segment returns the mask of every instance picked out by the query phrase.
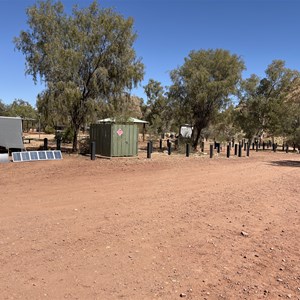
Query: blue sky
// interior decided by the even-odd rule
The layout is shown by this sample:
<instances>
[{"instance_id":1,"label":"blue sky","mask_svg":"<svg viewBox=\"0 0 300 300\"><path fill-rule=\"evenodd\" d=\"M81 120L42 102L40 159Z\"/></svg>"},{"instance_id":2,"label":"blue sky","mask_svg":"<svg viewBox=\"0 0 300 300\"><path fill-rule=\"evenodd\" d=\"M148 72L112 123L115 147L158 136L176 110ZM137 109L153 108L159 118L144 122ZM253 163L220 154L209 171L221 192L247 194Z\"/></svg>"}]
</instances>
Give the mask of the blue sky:
<instances>
[{"instance_id":1,"label":"blue sky","mask_svg":"<svg viewBox=\"0 0 300 300\"><path fill-rule=\"evenodd\" d=\"M137 56L142 58L145 68L145 77L139 88L131 93L146 99L142 86L146 84L150 78L160 81L165 86L171 85L168 72L183 64L184 58L193 50L223 48L242 57L245 62L247 69L243 74L244 79L254 73L263 78L266 67L275 59L282 59L286 61L286 66L300 71L300 1L296 0L98 0L103 7L114 7L116 11L126 17L131 16L135 21L134 28L138 35L135 45ZM35 105L37 94L44 89L43 84L34 84L31 76L25 76L25 60L23 54L14 49L13 38L19 35L20 31L27 29L26 7L33 5L37 1L29 0L0 0L0 99L7 104L18 98L25 100ZM75 3L84 8L92 1L88 0L62 0L68 12Z\"/></svg>"}]
</instances>

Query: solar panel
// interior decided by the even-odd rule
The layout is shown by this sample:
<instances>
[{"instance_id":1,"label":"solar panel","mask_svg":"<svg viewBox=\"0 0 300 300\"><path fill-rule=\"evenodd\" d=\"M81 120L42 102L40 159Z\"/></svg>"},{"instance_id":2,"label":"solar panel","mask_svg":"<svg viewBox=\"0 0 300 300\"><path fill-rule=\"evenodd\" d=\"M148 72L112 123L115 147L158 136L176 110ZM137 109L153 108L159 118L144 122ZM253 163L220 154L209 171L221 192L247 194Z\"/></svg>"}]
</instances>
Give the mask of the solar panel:
<instances>
[{"instance_id":1,"label":"solar panel","mask_svg":"<svg viewBox=\"0 0 300 300\"><path fill-rule=\"evenodd\" d=\"M55 159L62 159L62 155L60 150L56 150L52 152L54 152L54 155Z\"/></svg>"},{"instance_id":2,"label":"solar panel","mask_svg":"<svg viewBox=\"0 0 300 300\"><path fill-rule=\"evenodd\" d=\"M49 160L60 160L62 159L62 155L60 150L55 150L53 151L49 150L47 151L33 151L17 152L13 152L12 154L13 162L23 162L30 161Z\"/></svg>"},{"instance_id":3,"label":"solar panel","mask_svg":"<svg viewBox=\"0 0 300 300\"><path fill-rule=\"evenodd\" d=\"M46 156L45 151L39 151L38 154L39 159L42 160L46 160Z\"/></svg>"},{"instance_id":4,"label":"solar panel","mask_svg":"<svg viewBox=\"0 0 300 300\"><path fill-rule=\"evenodd\" d=\"M30 159L33 160L38 160L38 155L37 151L33 151L31 152L30 153Z\"/></svg>"},{"instance_id":5,"label":"solar panel","mask_svg":"<svg viewBox=\"0 0 300 300\"><path fill-rule=\"evenodd\" d=\"M53 160L54 159L54 155L52 151L46 151L47 160L48 159Z\"/></svg>"},{"instance_id":6,"label":"solar panel","mask_svg":"<svg viewBox=\"0 0 300 300\"><path fill-rule=\"evenodd\" d=\"M30 159L29 153L27 152L21 152L21 157L22 161L29 161Z\"/></svg>"},{"instance_id":7,"label":"solar panel","mask_svg":"<svg viewBox=\"0 0 300 300\"><path fill-rule=\"evenodd\" d=\"M21 153L19 152L13 152L12 155L13 161L16 162L21 161Z\"/></svg>"}]
</instances>

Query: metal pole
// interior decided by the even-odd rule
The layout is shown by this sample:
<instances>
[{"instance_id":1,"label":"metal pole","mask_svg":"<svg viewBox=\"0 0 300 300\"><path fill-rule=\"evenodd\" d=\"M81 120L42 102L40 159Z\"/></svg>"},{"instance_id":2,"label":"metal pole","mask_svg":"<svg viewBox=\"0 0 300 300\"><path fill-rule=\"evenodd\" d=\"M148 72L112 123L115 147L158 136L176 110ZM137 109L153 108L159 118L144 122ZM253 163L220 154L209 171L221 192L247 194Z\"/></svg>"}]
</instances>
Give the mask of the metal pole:
<instances>
[{"instance_id":1,"label":"metal pole","mask_svg":"<svg viewBox=\"0 0 300 300\"><path fill-rule=\"evenodd\" d=\"M41 132L40 123L40 113L39 116L39 141L40 139L40 130Z\"/></svg>"},{"instance_id":2,"label":"metal pole","mask_svg":"<svg viewBox=\"0 0 300 300\"><path fill-rule=\"evenodd\" d=\"M189 157L190 153L190 145L188 144L186 144L186 157Z\"/></svg>"},{"instance_id":3,"label":"metal pole","mask_svg":"<svg viewBox=\"0 0 300 300\"><path fill-rule=\"evenodd\" d=\"M61 138L59 137L58 136L56 140L57 148L56 146L57 150L61 150Z\"/></svg>"},{"instance_id":4,"label":"metal pole","mask_svg":"<svg viewBox=\"0 0 300 300\"><path fill-rule=\"evenodd\" d=\"M230 145L227 145L227 158L231 157L230 156Z\"/></svg>"},{"instance_id":5,"label":"metal pole","mask_svg":"<svg viewBox=\"0 0 300 300\"><path fill-rule=\"evenodd\" d=\"M249 158L250 148L250 143L248 143L247 146L247 150L246 154Z\"/></svg>"},{"instance_id":6,"label":"metal pole","mask_svg":"<svg viewBox=\"0 0 300 300\"><path fill-rule=\"evenodd\" d=\"M204 152L204 147L205 145L203 140L201 143L201 152Z\"/></svg>"},{"instance_id":7,"label":"metal pole","mask_svg":"<svg viewBox=\"0 0 300 300\"><path fill-rule=\"evenodd\" d=\"M91 160L95 160L96 148L96 143L97 142L93 141L90 146L91 146L91 152L90 150L91 154Z\"/></svg>"},{"instance_id":8,"label":"metal pole","mask_svg":"<svg viewBox=\"0 0 300 300\"><path fill-rule=\"evenodd\" d=\"M241 157L242 155L242 146L243 145L239 144L238 153L238 157Z\"/></svg>"},{"instance_id":9,"label":"metal pole","mask_svg":"<svg viewBox=\"0 0 300 300\"><path fill-rule=\"evenodd\" d=\"M171 142L168 142L168 155L171 155Z\"/></svg>"},{"instance_id":10,"label":"metal pole","mask_svg":"<svg viewBox=\"0 0 300 300\"><path fill-rule=\"evenodd\" d=\"M237 155L237 151L238 147L237 149L238 146L239 145L235 144L234 151L234 155Z\"/></svg>"},{"instance_id":11,"label":"metal pole","mask_svg":"<svg viewBox=\"0 0 300 300\"><path fill-rule=\"evenodd\" d=\"M162 150L162 139L160 139L160 150Z\"/></svg>"},{"instance_id":12,"label":"metal pole","mask_svg":"<svg viewBox=\"0 0 300 300\"><path fill-rule=\"evenodd\" d=\"M210 145L210 158L214 157L213 156L214 145Z\"/></svg>"},{"instance_id":13,"label":"metal pole","mask_svg":"<svg viewBox=\"0 0 300 300\"><path fill-rule=\"evenodd\" d=\"M48 150L48 139L46 138L44 138L44 150Z\"/></svg>"},{"instance_id":14,"label":"metal pole","mask_svg":"<svg viewBox=\"0 0 300 300\"><path fill-rule=\"evenodd\" d=\"M149 141L147 144L147 158L150 159L151 157L151 146Z\"/></svg>"}]
</instances>

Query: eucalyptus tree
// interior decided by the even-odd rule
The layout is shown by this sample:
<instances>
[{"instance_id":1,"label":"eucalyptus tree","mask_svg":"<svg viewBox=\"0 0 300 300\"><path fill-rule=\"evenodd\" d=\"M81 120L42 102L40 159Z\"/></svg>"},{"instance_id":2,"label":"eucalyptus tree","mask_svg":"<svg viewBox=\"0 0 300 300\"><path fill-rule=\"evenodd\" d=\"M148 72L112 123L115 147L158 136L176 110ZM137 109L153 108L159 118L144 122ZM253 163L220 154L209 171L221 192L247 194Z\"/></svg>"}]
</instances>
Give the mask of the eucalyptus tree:
<instances>
[{"instance_id":1,"label":"eucalyptus tree","mask_svg":"<svg viewBox=\"0 0 300 300\"><path fill-rule=\"evenodd\" d=\"M144 109L144 115L145 119L149 122L149 125L153 132L157 134L162 133L167 130L170 125L170 116L171 112L168 103L168 99L166 91L159 81L152 79L150 79L147 85L144 86L144 90L147 97L147 101L146 106Z\"/></svg>"},{"instance_id":2,"label":"eucalyptus tree","mask_svg":"<svg viewBox=\"0 0 300 300\"><path fill-rule=\"evenodd\" d=\"M7 105L7 113L9 116L16 117L18 116L23 118L36 119L37 115L36 114L36 109L28 102L24 100L20 99L15 99L11 104Z\"/></svg>"},{"instance_id":3,"label":"eucalyptus tree","mask_svg":"<svg viewBox=\"0 0 300 300\"><path fill-rule=\"evenodd\" d=\"M90 4L87 8L81 9L74 5L71 15L65 14L63 4L59 1L54 3L50 0L38 2L27 10L28 22L29 29L20 33L19 37L15 38L15 46L26 56L26 73L32 75L35 82L39 79L46 84L47 93L52 95L57 113L61 112L74 130L73 151L77 151L77 136L79 129L97 103L110 103L117 99L121 99L120 95L129 91L143 79L144 67L140 59L136 55L133 45L137 35L133 30L133 18L126 19L111 9L100 8L96 1ZM116 108L121 107L121 103L113 103Z\"/></svg>"},{"instance_id":4,"label":"eucalyptus tree","mask_svg":"<svg viewBox=\"0 0 300 300\"><path fill-rule=\"evenodd\" d=\"M193 146L196 150L202 130L208 126L215 117L219 110L223 108L230 100L230 97L236 93L238 84L241 79L241 74L244 69L244 63L241 58L233 54L226 50L220 49L213 50L208 50L192 51L185 60L184 64L171 72L171 78L173 82L170 88L169 97L172 106L176 107L180 119L193 126L192 140Z\"/></svg>"},{"instance_id":5,"label":"eucalyptus tree","mask_svg":"<svg viewBox=\"0 0 300 300\"><path fill-rule=\"evenodd\" d=\"M241 85L240 103L237 108L237 120L248 138L251 138L255 135L260 135L264 132L267 132L271 135L285 135L288 130L289 106L286 100L292 84L299 76L299 72L285 67L285 62L281 60L274 60L267 68L265 72L266 76L262 79L254 75L244 81Z\"/></svg>"},{"instance_id":6,"label":"eucalyptus tree","mask_svg":"<svg viewBox=\"0 0 300 300\"><path fill-rule=\"evenodd\" d=\"M0 99L0 116L6 116L7 114L7 107L4 102Z\"/></svg>"}]
</instances>

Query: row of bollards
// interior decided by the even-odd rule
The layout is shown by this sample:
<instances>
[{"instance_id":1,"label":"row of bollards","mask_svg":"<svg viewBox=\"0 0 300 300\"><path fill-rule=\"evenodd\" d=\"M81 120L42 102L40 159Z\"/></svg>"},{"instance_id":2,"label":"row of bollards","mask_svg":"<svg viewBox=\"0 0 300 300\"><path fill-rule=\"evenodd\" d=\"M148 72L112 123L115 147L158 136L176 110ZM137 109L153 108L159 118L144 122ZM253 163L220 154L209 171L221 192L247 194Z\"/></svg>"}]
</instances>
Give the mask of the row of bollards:
<instances>
[{"instance_id":1,"label":"row of bollards","mask_svg":"<svg viewBox=\"0 0 300 300\"><path fill-rule=\"evenodd\" d=\"M242 150L246 151L246 156L249 157L250 153L250 143L245 142L237 144L230 143L227 145L226 152L226 158L230 158L231 153L231 149L234 145L234 155L242 158ZM210 158L213 158L215 148L219 154L220 153L221 145L215 142L214 144L210 144L209 153ZM147 158L150 159L153 151L153 142L149 141L147 144ZM91 160L95 160L96 150L96 142L91 142L90 146L91 148ZM171 155L172 151L172 143L167 139L167 147L168 155ZM186 157L190 157L190 144L186 143L185 153L186 151ZM255 142L257 143L252 143L252 150L258 151L259 147L259 143ZM44 140L44 149L47 150L48 148L48 141L46 137ZM57 138L57 149L60 150L61 144L61 140ZM284 149L288 154L289 147L286 143L282 148L284 152ZM272 145L272 151L276 152L278 145L274 143ZM270 147L270 143L263 143L262 145L263 149ZM162 139L160 139L159 147L162 151ZM201 151L204 152L204 144L202 141L201 146Z\"/></svg>"},{"instance_id":2,"label":"row of bollards","mask_svg":"<svg viewBox=\"0 0 300 300\"><path fill-rule=\"evenodd\" d=\"M57 150L61 150L61 139L59 138L57 139L56 140L56 148ZM44 138L43 150L48 150L48 139L46 138Z\"/></svg>"}]
</instances>

